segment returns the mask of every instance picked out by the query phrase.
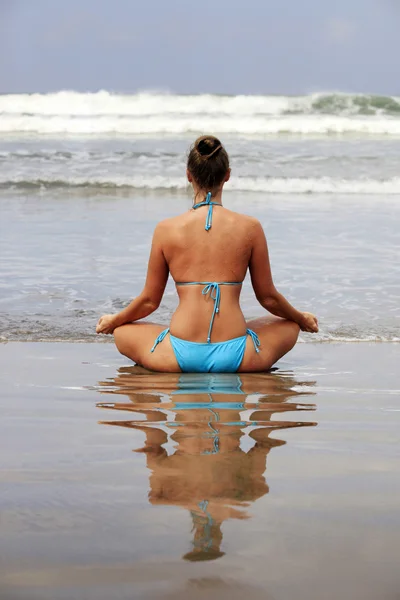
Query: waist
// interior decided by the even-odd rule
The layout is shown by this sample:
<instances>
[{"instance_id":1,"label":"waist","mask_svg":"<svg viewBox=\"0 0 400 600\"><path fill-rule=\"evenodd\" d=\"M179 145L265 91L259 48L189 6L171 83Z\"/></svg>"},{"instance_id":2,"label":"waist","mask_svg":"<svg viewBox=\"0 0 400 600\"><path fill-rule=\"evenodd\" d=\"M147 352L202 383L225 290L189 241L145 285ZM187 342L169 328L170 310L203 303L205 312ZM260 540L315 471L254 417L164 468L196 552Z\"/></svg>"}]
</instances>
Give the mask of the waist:
<instances>
[{"instance_id":1,"label":"waist","mask_svg":"<svg viewBox=\"0 0 400 600\"><path fill-rule=\"evenodd\" d=\"M196 285L202 285L206 286L211 285L215 286L226 285L242 285L243 281L231 281L227 282L207 281L201 281L183 282L179 282L175 281L175 285L177 286Z\"/></svg>"},{"instance_id":2,"label":"waist","mask_svg":"<svg viewBox=\"0 0 400 600\"><path fill-rule=\"evenodd\" d=\"M202 285L201 296L210 299L212 302L213 306L207 334L207 342L211 343L211 335L214 325L215 317L220 314L221 298L222 294L221 290L221 286L232 288L241 286L241 282L177 282L177 286L195 286ZM225 323L221 322L219 326L222 326L222 331L227 327L225 318ZM235 292L236 298L236 303L238 306L238 299L241 287L240 288L238 293ZM197 325L199 320L196 316ZM244 321L243 314L241 319ZM228 339L232 336L228 335ZM227 335L224 332L223 335ZM233 305L235 305L234 301Z\"/></svg>"},{"instance_id":3,"label":"waist","mask_svg":"<svg viewBox=\"0 0 400 600\"><path fill-rule=\"evenodd\" d=\"M171 333L179 338L196 342L206 342L212 314L213 310L213 301L205 302L204 297L196 294L189 294L187 297L181 298L179 304L171 318L170 325ZM225 341L229 339L245 335L246 331L246 322L240 306L238 297L229 296L229 298L225 298L223 308L214 321L212 331L212 342L218 342Z\"/></svg>"}]
</instances>

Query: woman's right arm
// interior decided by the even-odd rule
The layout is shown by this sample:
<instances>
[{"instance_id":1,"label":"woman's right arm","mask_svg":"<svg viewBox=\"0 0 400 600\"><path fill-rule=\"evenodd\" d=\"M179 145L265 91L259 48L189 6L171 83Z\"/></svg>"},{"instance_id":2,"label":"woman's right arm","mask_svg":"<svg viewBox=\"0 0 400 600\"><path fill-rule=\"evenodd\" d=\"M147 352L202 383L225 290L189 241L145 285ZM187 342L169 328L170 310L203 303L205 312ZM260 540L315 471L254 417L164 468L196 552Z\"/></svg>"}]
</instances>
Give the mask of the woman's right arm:
<instances>
[{"instance_id":1,"label":"woman's right arm","mask_svg":"<svg viewBox=\"0 0 400 600\"><path fill-rule=\"evenodd\" d=\"M163 241L166 228L164 222L157 224L153 237L145 285L143 290L140 295L133 300L128 306L116 314L110 315L104 315L100 318L96 328L96 333L103 333L108 334L113 333L114 329L122 325L142 319L153 313L159 306L165 289L169 274L169 268L163 252Z\"/></svg>"},{"instance_id":2,"label":"woman's right arm","mask_svg":"<svg viewBox=\"0 0 400 600\"><path fill-rule=\"evenodd\" d=\"M304 331L316 333L318 330L318 322L315 316L310 313L298 311L286 300L284 296L277 291L273 282L270 264L267 242L262 226L258 221L254 219L253 239L253 243L249 267L252 284L257 299L262 306L271 313L279 317L296 322L300 327Z\"/></svg>"}]
</instances>

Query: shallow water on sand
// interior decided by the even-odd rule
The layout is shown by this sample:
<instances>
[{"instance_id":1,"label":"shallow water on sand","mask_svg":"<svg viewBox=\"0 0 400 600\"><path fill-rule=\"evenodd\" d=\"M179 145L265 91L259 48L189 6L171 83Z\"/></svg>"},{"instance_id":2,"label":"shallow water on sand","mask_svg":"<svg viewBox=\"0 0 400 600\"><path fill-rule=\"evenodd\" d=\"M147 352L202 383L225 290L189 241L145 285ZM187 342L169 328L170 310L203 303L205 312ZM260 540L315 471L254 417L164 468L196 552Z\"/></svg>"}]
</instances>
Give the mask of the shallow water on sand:
<instances>
[{"instance_id":1,"label":"shallow water on sand","mask_svg":"<svg viewBox=\"0 0 400 600\"><path fill-rule=\"evenodd\" d=\"M269 489L264 476L267 457L271 449L284 444L283 440L270 438L271 433L287 428L316 425L300 419L302 411L316 410L311 402L302 402L304 395L308 401L311 393L293 389L299 383L288 374L251 376L247 375L194 375L186 374L171 376L136 374L135 367L119 368L119 375L99 389L112 394L116 401L97 403L98 408L119 411L113 418L101 421L106 425L142 431L145 435L144 445L134 451L144 453L147 467L150 471L149 503L154 506L175 506L185 509L192 523L192 533L189 550L183 556L183 560L196 561L212 560L224 556L222 525L230 519L244 520L250 518L248 509L251 503L267 494ZM295 412L300 420L285 420L285 414ZM279 418L273 422L273 415Z\"/></svg>"},{"instance_id":2,"label":"shallow water on sand","mask_svg":"<svg viewBox=\"0 0 400 600\"><path fill-rule=\"evenodd\" d=\"M339 598L396 600L400 583L398 568L400 514L397 501L400 491L398 435L399 422L398 345L365 344L360 346L338 345L300 345L272 373L255 375L188 375L150 374L137 367L126 366L111 345L41 344L1 344L0 437L7 451L0 454L1 511L0 562L0 589L5 600L105 600L185 598L271 598L275 600L321 598L328 600Z\"/></svg>"},{"instance_id":3,"label":"shallow water on sand","mask_svg":"<svg viewBox=\"0 0 400 600\"><path fill-rule=\"evenodd\" d=\"M126 194L113 191L111 195L43 191L39 193L0 192L1 235L0 240L0 340L93 341L105 340L95 335L95 325L101 313L118 311L143 289L152 234L158 220L180 213L190 207L190 197L170 193ZM226 195L226 207L254 215L263 225L268 239L274 280L277 286L297 308L315 312L320 319L320 332L316 337L305 333L301 338L305 342L336 341L400 341L400 251L398 229L400 205L396 198L360 196L345 197L280 195L275 197L254 193L241 194L232 192ZM176 291L170 279L160 308L150 319L168 324L177 303ZM259 316L265 312L257 302L247 276L240 300L247 319Z\"/></svg>"}]
</instances>

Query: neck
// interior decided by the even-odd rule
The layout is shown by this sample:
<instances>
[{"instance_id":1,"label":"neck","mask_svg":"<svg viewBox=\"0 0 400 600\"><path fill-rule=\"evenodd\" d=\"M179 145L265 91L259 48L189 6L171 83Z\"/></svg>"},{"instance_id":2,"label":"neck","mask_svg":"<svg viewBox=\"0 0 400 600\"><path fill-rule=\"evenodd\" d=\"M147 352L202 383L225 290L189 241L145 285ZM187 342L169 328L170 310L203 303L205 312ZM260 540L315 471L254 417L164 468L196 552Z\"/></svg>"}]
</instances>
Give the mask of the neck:
<instances>
[{"instance_id":1,"label":"neck","mask_svg":"<svg viewBox=\"0 0 400 600\"><path fill-rule=\"evenodd\" d=\"M194 189L195 193L193 204L198 204L205 201L209 190L202 190L198 189L200 190L195 190ZM212 193L211 200L213 203L217 203L221 205L222 205L222 190L219 190L214 193Z\"/></svg>"}]
</instances>

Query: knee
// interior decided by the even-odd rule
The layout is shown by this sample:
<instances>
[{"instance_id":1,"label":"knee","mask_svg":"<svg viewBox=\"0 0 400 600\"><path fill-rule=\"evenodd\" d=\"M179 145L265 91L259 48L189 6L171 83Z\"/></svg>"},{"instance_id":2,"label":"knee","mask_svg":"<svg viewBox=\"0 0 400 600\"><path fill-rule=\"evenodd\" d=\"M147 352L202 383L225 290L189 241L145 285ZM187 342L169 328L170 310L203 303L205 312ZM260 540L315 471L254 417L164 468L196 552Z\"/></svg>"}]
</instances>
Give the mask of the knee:
<instances>
[{"instance_id":1,"label":"knee","mask_svg":"<svg viewBox=\"0 0 400 600\"><path fill-rule=\"evenodd\" d=\"M300 332L300 328L298 324L292 321L287 321L286 328L287 328L288 336L288 340L292 344L292 348L294 346L297 341Z\"/></svg>"},{"instance_id":2,"label":"knee","mask_svg":"<svg viewBox=\"0 0 400 600\"><path fill-rule=\"evenodd\" d=\"M121 354L125 354L124 352L126 337L124 330L125 326L123 325L116 328L113 333L114 337L114 341L117 348Z\"/></svg>"}]
</instances>

